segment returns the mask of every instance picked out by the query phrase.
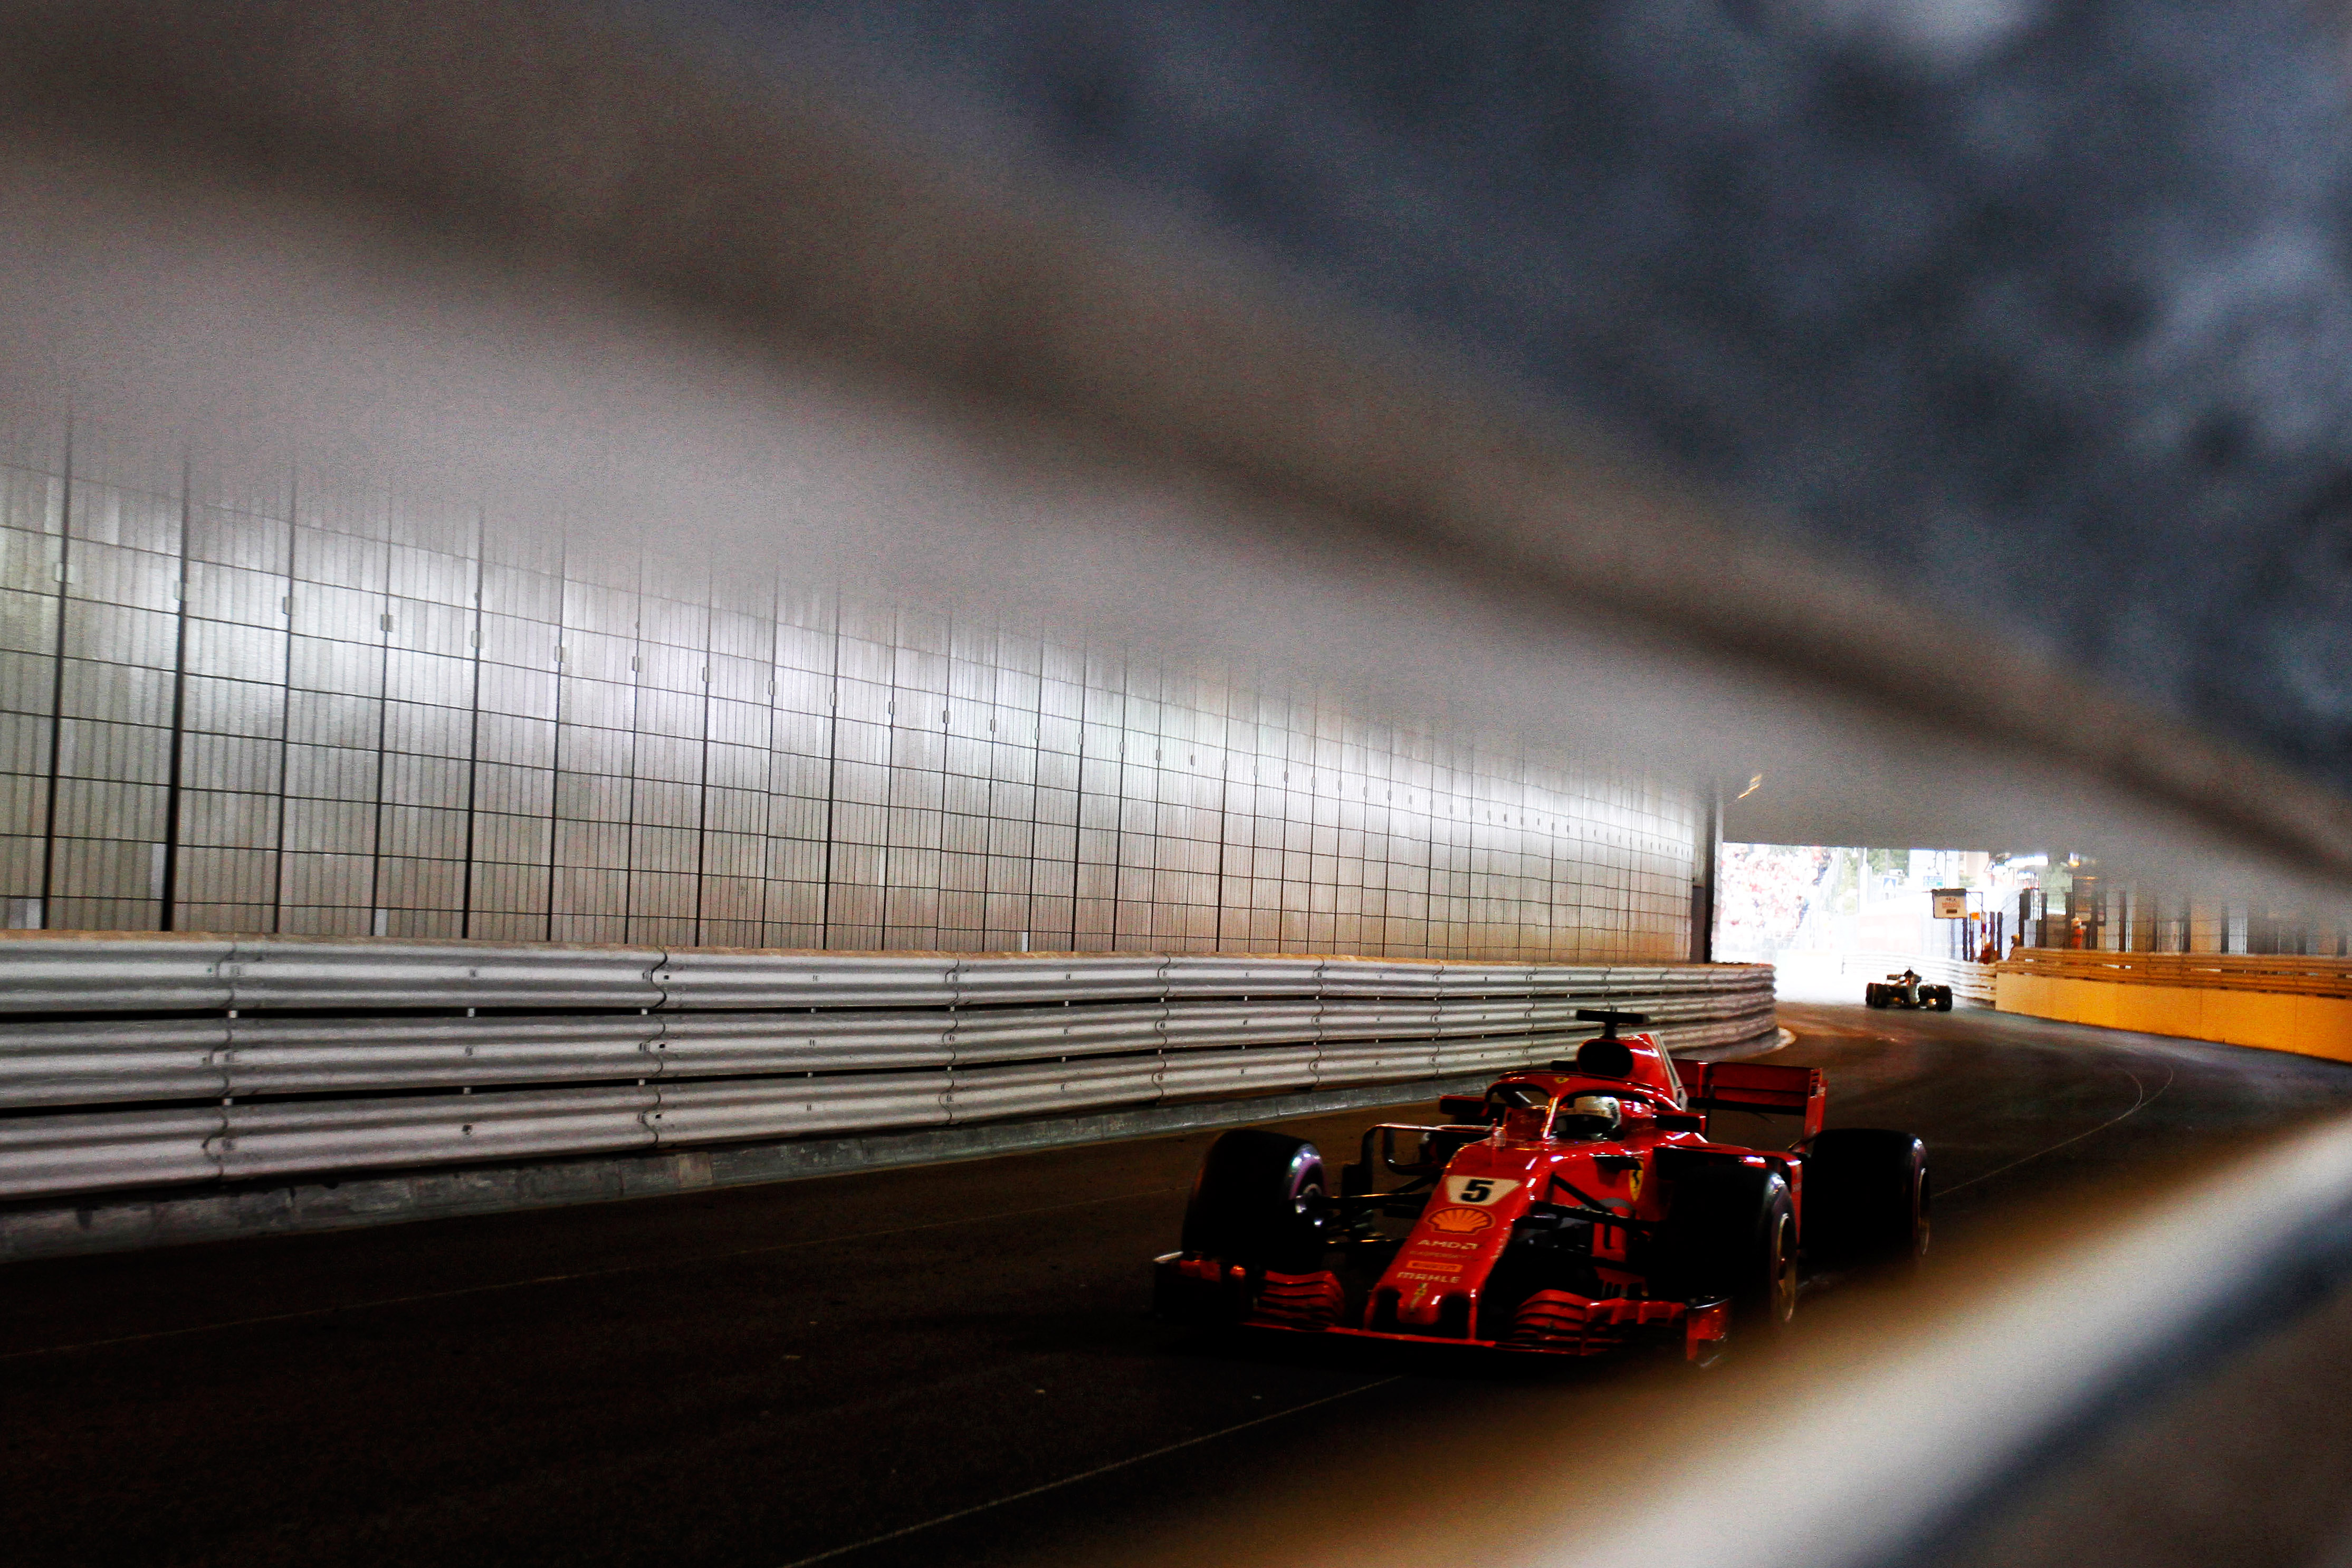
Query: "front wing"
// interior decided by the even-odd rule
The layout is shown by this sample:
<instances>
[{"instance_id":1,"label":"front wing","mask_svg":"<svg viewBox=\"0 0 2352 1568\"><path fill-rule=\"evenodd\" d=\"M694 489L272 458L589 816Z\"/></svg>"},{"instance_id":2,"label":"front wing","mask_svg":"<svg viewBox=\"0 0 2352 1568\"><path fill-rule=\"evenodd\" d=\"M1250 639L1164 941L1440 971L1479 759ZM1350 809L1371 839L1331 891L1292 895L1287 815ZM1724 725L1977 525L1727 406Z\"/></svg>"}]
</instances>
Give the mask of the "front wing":
<instances>
[{"instance_id":1,"label":"front wing","mask_svg":"<svg viewBox=\"0 0 2352 1568\"><path fill-rule=\"evenodd\" d=\"M1627 1298L1591 1299L1565 1290L1543 1290L1529 1297L1516 1312L1509 1331L1499 1339L1388 1331L1346 1323L1346 1290L1335 1272L1325 1270L1296 1275L1269 1271L1255 1276L1239 1266L1173 1253L1154 1259L1155 1309L1161 1316L1181 1321L1423 1344L1441 1344L1526 1354L1578 1357L1611 1353L1638 1344L1679 1345L1687 1360L1707 1361L1721 1345L1730 1323L1727 1301L1690 1302Z\"/></svg>"}]
</instances>

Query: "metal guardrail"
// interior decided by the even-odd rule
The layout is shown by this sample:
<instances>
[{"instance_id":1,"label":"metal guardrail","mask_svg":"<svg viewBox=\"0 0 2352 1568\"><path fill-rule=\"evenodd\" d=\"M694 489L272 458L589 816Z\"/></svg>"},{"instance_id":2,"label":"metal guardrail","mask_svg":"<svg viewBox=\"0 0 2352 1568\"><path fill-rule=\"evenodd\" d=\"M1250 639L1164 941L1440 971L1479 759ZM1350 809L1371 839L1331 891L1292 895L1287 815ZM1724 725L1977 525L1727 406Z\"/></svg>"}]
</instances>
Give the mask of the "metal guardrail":
<instances>
[{"instance_id":1,"label":"metal guardrail","mask_svg":"<svg viewBox=\"0 0 2352 1568\"><path fill-rule=\"evenodd\" d=\"M353 1013L495 1008L698 1010L974 1005L1062 1000L1082 989L1088 1000L1166 1000L1185 996L1424 997L1517 995L1605 996L1651 984L1680 993L1752 987L1754 965L1550 965L1232 955L849 953L450 942L402 939L167 937L147 934L0 933L0 1012L18 1014L319 1009Z\"/></svg>"},{"instance_id":2,"label":"metal guardrail","mask_svg":"<svg viewBox=\"0 0 2352 1568\"><path fill-rule=\"evenodd\" d=\"M514 946L384 940L29 935L0 940L0 1197L29 1197L182 1183L563 1155L924 1126L1192 1098L1433 1079L1541 1060L1587 1035L1573 1013L1601 1001L1650 1013L1670 1049L1738 1045L1776 1028L1767 965L1541 965L1216 955L852 954Z\"/></svg>"},{"instance_id":3,"label":"metal guardrail","mask_svg":"<svg viewBox=\"0 0 2352 1568\"><path fill-rule=\"evenodd\" d=\"M2078 949L2020 949L1997 967L1998 972L2065 979L2352 998L2352 958L2312 955L2125 952Z\"/></svg>"}]
</instances>

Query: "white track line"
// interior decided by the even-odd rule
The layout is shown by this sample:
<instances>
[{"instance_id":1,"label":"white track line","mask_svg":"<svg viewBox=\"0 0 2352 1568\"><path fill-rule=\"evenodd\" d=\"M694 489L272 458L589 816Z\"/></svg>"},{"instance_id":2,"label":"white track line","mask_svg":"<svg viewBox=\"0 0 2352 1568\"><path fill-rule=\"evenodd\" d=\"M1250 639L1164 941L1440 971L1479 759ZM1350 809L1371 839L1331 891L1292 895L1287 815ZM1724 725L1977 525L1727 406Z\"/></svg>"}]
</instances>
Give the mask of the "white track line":
<instances>
[{"instance_id":1,"label":"white track line","mask_svg":"<svg viewBox=\"0 0 2352 1568\"><path fill-rule=\"evenodd\" d=\"M1938 1192L1939 1198L2001 1174L2113 1126L2135 1114L2162 1096L2171 1086L2177 1075L2174 1069L2168 1066L2166 1080L2151 1094L2137 1075L2119 1066L2116 1069L2134 1081L2137 1096L2133 1105L2118 1114L2089 1129L2040 1150Z\"/></svg>"},{"instance_id":2,"label":"white track line","mask_svg":"<svg viewBox=\"0 0 2352 1568\"><path fill-rule=\"evenodd\" d=\"M1253 1418L1224 1428L1186 1439L861 1541L793 1561L783 1568L803 1568L1045 1493L1070 1486L1397 1382L1401 1377L1390 1376Z\"/></svg>"}]
</instances>

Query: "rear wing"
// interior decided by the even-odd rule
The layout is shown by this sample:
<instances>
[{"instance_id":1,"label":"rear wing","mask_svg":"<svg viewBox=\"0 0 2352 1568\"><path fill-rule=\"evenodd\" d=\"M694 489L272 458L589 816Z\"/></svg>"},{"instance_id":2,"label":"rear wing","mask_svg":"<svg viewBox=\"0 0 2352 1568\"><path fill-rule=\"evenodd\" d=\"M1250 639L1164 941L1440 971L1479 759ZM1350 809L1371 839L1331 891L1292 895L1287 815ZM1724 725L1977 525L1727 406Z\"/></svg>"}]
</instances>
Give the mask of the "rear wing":
<instances>
[{"instance_id":1,"label":"rear wing","mask_svg":"<svg viewBox=\"0 0 2352 1568\"><path fill-rule=\"evenodd\" d=\"M1819 1068L1734 1062L1696 1062L1677 1060L1673 1064L1692 1110L1721 1110L1803 1116L1803 1142L1810 1142L1821 1131L1825 1108L1825 1090Z\"/></svg>"}]
</instances>

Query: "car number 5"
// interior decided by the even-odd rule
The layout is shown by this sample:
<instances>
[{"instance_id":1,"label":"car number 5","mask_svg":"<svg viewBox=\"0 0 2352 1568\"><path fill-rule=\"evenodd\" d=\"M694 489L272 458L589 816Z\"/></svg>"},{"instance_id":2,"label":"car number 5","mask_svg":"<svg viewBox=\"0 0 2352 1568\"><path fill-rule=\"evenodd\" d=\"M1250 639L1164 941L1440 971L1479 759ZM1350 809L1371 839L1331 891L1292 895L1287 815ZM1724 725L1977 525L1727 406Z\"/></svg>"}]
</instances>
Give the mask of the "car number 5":
<instances>
[{"instance_id":1,"label":"car number 5","mask_svg":"<svg viewBox=\"0 0 2352 1568\"><path fill-rule=\"evenodd\" d=\"M1513 1192L1521 1184L1517 1180L1499 1177L1476 1177L1464 1175L1445 1177L1443 1190L1448 1202L1480 1206L1496 1203Z\"/></svg>"}]
</instances>

